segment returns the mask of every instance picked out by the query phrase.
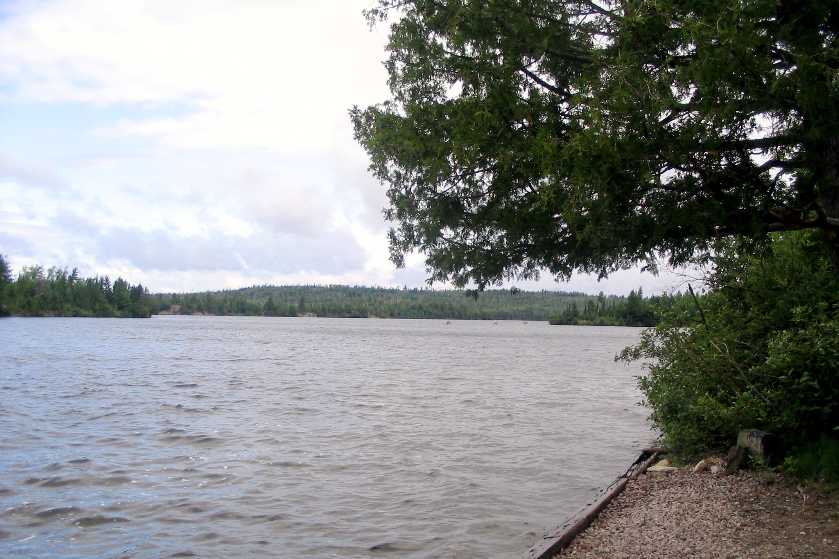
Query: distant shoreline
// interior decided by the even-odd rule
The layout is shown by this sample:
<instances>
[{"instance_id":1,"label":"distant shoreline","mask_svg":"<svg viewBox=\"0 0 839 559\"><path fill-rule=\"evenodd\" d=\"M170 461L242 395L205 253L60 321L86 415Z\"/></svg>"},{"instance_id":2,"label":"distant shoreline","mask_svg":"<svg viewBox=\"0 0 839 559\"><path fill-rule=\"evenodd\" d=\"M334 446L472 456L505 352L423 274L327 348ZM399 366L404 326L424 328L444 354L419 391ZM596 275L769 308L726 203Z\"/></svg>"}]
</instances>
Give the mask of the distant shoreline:
<instances>
[{"instance_id":1,"label":"distant shoreline","mask_svg":"<svg viewBox=\"0 0 839 559\"><path fill-rule=\"evenodd\" d=\"M415 317L343 316L320 316L316 315L294 316L272 316L239 314L181 313L161 312L145 317L115 316L94 316L51 314L20 314L0 315L0 319L7 318L72 318L95 319L137 319L146 320L157 316L166 317L214 317L247 318L298 318L302 319L313 318L359 320L369 319L376 320L422 320L480 322L519 322L524 324L535 323L548 323L552 326L597 327L634 328L643 328L643 326L612 324L561 324L545 320L531 320L512 318L459 318Z\"/></svg>"}]
</instances>

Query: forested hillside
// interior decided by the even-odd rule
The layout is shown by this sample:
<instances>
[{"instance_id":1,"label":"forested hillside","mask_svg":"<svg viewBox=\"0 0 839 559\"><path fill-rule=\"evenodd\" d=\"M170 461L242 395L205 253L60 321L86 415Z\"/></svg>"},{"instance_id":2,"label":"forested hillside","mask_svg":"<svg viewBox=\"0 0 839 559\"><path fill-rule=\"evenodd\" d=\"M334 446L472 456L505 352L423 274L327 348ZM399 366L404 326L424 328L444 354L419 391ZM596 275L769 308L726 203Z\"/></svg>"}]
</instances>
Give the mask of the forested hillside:
<instances>
[{"instance_id":1,"label":"forested hillside","mask_svg":"<svg viewBox=\"0 0 839 559\"><path fill-rule=\"evenodd\" d=\"M293 316L354 317L464 319L487 319L546 320L562 312L571 305L583 306L596 297L574 292L502 290L487 290L474 297L462 290L403 289L335 285L337 286L257 286L234 290L184 294L162 294L154 296L159 310L165 313L186 314ZM603 297L608 300L618 300L618 297Z\"/></svg>"},{"instance_id":2,"label":"forested hillside","mask_svg":"<svg viewBox=\"0 0 839 559\"><path fill-rule=\"evenodd\" d=\"M631 326L650 326L657 322L662 312L677 309L688 319L697 309L685 294L667 295L644 298L641 290L631 292L630 297L598 295L558 291L487 290L479 293L460 290L404 289L336 285L332 286L256 286L242 289L183 294L159 294L154 296L156 306L162 313L177 314L350 317L522 320L550 320L553 324Z\"/></svg>"}]
</instances>

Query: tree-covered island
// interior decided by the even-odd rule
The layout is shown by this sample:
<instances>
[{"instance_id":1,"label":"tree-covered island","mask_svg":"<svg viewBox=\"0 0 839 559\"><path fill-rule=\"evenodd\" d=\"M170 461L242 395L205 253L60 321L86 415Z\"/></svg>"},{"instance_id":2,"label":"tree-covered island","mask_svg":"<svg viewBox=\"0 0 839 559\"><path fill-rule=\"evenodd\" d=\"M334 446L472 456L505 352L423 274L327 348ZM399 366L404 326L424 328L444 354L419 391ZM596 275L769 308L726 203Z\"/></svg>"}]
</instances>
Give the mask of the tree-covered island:
<instances>
[{"instance_id":1,"label":"tree-covered island","mask_svg":"<svg viewBox=\"0 0 839 559\"><path fill-rule=\"evenodd\" d=\"M686 455L717 450L730 444L741 427L774 430L791 448L789 470L839 480L839 334L839 3L822 1L748 0L619 0L381 0L368 14L371 24L387 21L390 26L387 67L391 97L377 105L351 109L356 138L369 154L371 172L387 187L392 261L401 265L407 252L424 253L431 279L484 288L510 278L529 278L545 271L563 278L578 270L604 275L639 263L653 269L662 257L672 264L711 264L711 293L689 328L665 321L625 356L651 362L641 385L655 425L662 430L667 444Z\"/></svg>"}]
</instances>

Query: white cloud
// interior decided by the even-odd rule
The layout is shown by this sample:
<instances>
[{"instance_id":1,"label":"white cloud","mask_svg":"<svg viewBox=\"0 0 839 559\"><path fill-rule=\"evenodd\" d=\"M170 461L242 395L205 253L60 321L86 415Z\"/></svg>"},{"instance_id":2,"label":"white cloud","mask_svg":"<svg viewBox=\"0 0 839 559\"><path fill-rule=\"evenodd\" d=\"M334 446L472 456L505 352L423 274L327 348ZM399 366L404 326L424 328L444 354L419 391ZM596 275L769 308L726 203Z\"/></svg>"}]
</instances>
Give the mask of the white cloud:
<instances>
[{"instance_id":1,"label":"white cloud","mask_svg":"<svg viewBox=\"0 0 839 559\"><path fill-rule=\"evenodd\" d=\"M369 2L286 1L124 2L66 1L21 5L20 12L0 33L0 75L16 84L18 97L43 101L74 101L88 103L183 103L183 114L161 118L126 118L104 129L105 133L147 136L167 147L201 149L271 149L285 153L329 149L346 126L346 109L354 103L369 103L384 97L386 75L378 62L383 56L384 32L369 32L360 12Z\"/></svg>"},{"instance_id":2,"label":"white cloud","mask_svg":"<svg viewBox=\"0 0 839 559\"><path fill-rule=\"evenodd\" d=\"M51 109L67 119L48 124L33 118L26 131L34 140L23 147L7 141L0 160L0 252L10 253L14 266L33 264L78 266L86 273L123 275L162 291L232 287L257 283L297 283L418 284L425 276L422 258L413 255L406 270L395 271L389 260L380 208L385 204L384 190L366 173L366 155L353 140L346 109L386 99L386 74L380 62L385 56L386 27L370 31L360 12L374 0L263 0L141 1L61 0L32 2L23 0L3 6L7 15L0 22L0 100ZM602 285L587 277L574 279L569 288L622 293L650 281L629 271ZM67 125L67 153L44 159L38 144L54 145L53 130ZM569 289L546 278L532 287ZM78 106L98 117L87 123Z\"/></svg>"}]
</instances>

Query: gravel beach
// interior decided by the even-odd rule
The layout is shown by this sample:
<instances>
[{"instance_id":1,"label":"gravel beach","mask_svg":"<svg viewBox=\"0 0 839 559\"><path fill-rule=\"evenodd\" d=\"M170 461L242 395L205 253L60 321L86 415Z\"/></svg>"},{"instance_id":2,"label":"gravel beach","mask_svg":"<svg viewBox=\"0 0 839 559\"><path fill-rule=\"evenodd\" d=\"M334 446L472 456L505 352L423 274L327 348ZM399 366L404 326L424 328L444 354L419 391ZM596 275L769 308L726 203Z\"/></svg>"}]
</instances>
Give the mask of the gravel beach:
<instances>
[{"instance_id":1,"label":"gravel beach","mask_svg":"<svg viewBox=\"0 0 839 559\"><path fill-rule=\"evenodd\" d=\"M570 546L556 557L597 558L784 558L839 558L839 493L828 494L812 488L803 488L770 473L740 472L733 476L715 475L708 472L692 473L688 468L669 472L649 472L630 482L626 488Z\"/></svg>"}]
</instances>

